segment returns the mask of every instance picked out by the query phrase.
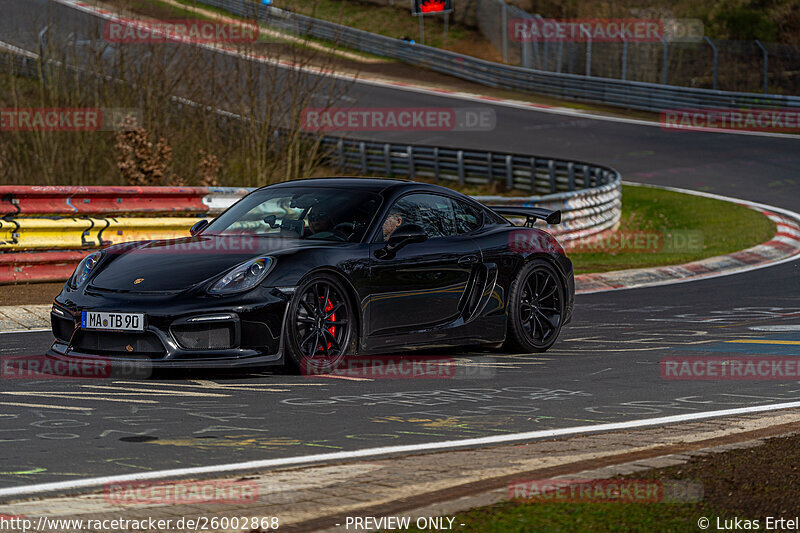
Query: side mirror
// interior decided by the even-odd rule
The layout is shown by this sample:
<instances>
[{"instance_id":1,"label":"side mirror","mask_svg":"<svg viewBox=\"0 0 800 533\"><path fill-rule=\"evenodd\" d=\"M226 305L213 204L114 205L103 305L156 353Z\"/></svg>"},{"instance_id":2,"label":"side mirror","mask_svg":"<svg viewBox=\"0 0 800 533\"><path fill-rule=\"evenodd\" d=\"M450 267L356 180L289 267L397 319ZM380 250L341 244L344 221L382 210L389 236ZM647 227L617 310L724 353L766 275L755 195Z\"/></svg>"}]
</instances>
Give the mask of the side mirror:
<instances>
[{"instance_id":1,"label":"side mirror","mask_svg":"<svg viewBox=\"0 0 800 533\"><path fill-rule=\"evenodd\" d=\"M194 224L190 229L190 236L194 236L202 232L209 224L208 220L204 219Z\"/></svg>"},{"instance_id":2,"label":"side mirror","mask_svg":"<svg viewBox=\"0 0 800 533\"><path fill-rule=\"evenodd\" d=\"M414 224L406 224L397 228L390 236L387 243L383 248L376 250L375 254L378 259L391 259L400 248L412 243L418 243L426 241L428 237L424 229L418 225Z\"/></svg>"}]
</instances>

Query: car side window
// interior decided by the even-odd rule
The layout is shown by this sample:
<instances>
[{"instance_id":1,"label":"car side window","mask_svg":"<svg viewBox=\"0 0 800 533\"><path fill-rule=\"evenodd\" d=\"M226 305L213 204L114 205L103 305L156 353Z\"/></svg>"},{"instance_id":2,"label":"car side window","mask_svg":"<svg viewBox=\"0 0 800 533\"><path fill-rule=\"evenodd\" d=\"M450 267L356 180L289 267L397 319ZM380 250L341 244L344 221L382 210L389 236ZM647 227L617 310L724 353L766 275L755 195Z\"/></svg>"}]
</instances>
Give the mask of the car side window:
<instances>
[{"instance_id":1,"label":"car side window","mask_svg":"<svg viewBox=\"0 0 800 533\"><path fill-rule=\"evenodd\" d=\"M399 199L390 209L383 226L383 236L390 232L397 226L408 224L417 224L425 230L429 239L454 235L456 234L454 211L452 201L444 196L429 194L410 194Z\"/></svg>"},{"instance_id":2,"label":"car side window","mask_svg":"<svg viewBox=\"0 0 800 533\"><path fill-rule=\"evenodd\" d=\"M481 210L463 201L453 200L456 230L460 234L469 233L478 229L483 225L483 214Z\"/></svg>"}]
</instances>

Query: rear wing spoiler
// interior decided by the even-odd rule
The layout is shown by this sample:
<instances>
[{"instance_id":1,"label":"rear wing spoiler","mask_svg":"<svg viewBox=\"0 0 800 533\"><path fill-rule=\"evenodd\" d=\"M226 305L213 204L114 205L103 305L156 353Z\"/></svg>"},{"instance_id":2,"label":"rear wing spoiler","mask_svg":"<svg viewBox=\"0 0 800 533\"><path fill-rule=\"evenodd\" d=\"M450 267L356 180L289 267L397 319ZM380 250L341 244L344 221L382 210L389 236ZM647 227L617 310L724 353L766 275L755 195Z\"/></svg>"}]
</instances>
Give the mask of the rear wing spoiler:
<instances>
[{"instance_id":1,"label":"rear wing spoiler","mask_svg":"<svg viewBox=\"0 0 800 533\"><path fill-rule=\"evenodd\" d=\"M526 226L532 226L537 219L543 220L548 224L559 224L561 221L561 211L535 207L521 207L489 206L493 211L501 215L506 216L526 217Z\"/></svg>"}]
</instances>

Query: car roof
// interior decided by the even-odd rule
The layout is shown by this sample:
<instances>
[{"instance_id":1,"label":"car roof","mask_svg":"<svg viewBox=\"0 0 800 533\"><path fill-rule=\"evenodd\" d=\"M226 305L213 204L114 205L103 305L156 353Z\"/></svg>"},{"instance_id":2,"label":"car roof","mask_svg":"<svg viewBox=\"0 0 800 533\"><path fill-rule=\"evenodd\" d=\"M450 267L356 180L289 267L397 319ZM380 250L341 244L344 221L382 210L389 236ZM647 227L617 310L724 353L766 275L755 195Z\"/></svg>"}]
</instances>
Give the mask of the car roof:
<instances>
[{"instance_id":1,"label":"car roof","mask_svg":"<svg viewBox=\"0 0 800 533\"><path fill-rule=\"evenodd\" d=\"M407 191L421 191L445 193L455 196L462 197L463 195L451 189L438 185L407 180L385 178L359 177L325 177L323 178L312 178L293 180L266 186L270 188L285 187L323 187L350 188L379 193L390 196Z\"/></svg>"}]
</instances>

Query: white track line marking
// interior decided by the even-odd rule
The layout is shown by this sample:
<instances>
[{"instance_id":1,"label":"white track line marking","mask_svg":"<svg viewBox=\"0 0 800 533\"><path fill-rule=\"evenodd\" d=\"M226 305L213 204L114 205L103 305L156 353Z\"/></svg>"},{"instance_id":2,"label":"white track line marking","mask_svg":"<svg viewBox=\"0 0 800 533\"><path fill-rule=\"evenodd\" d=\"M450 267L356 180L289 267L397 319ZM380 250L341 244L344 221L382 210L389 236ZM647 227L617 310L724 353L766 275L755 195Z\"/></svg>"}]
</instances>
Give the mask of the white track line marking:
<instances>
[{"instance_id":1,"label":"white track line marking","mask_svg":"<svg viewBox=\"0 0 800 533\"><path fill-rule=\"evenodd\" d=\"M0 394L20 396L36 396L42 398L53 398L89 401L91 400L130 403L158 404L158 402L153 400L122 399L97 396L87 396L96 393L89 393L81 392L75 393L53 394L46 391L42 391L38 392L0 392ZM137 394L140 395L148 395L146 394Z\"/></svg>"},{"instance_id":2,"label":"white track line marking","mask_svg":"<svg viewBox=\"0 0 800 533\"><path fill-rule=\"evenodd\" d=\"M324 384L312 383L244 383L218 383L213 381L199 380L190 380L196 385L182 384L172 384L173 386L192 387L198 387L200 386L212 388L225 388L225 389L233 387L243 388L252 387L275 386L325 386Z\"/></svg>"},{"instance_id":3,"label":"white track line marking","mask_svg":"<svg viewBox=\"0 0 800 533\"><path fill-rule=\"evenodd\" d=\"M343 376L332 374L319 374L317 375L313 375L305 376L311 378L321 378L338 379L356 381L375 381L368 378L363 378L348 376Z\"/></svg>"},{"instance_id":4,"label":"white track line marking","mask_svg":"<svg viewBox=\"0 0 800 533\"><path fill-rule=\"evenodd\" d=\"M764 326L752 326L747 329L755 331L774 332L791 332L800 331L800 325L768 325Z\"/></svg>"},{"instance_id":5,"label":"white track line marking","mask_svg":"<svg viewBox=\"0 0 800 533\"><path fill-rule=\"evenodd\" d=\"M206 397L229 398L230 394L221 394L205 392L197 392L149 388L135 388L111 386L91 385L82 385L81 388L101 389L119 391L124 395L143 395L138 393L154 393L158 396L179 396L202 397ZM90 394L104 394L102 393L87 393Z\"/></svg>"},{"instance_id":6,"label":"white track line marking","mask_svg":"<svg viewBox=\"0 0 800 533\"><path fill-rule=\"evenodd\" d=\"M765 412L800 407L800 401L784 403L678 415L614 423L602 424L501 435L410 445L391 446L339 452L207 466L146 472L22 486L0 489L0 497L18 496L95 487L113 483L215 474L246 470L253 470L302 465L319 462L372 458L381 455L434 451L452 448L475 447L518 441L638 428L691 421L726 416Z\"/></svg>"},{"instance_id":7,"label":"white track line marking","mask_svg":"<svg viewBox=\"0 0 800 533\"><path fill-rule=\"evenodd\" d=\"M87 407L59 406L55 405L35 404L26 403L10 402L0 402L0 405L11 406L25 407L34 408L42 408L57 409L66 410L87 411L91 411L95 408Z\"/></svg>"}]
</instances>

